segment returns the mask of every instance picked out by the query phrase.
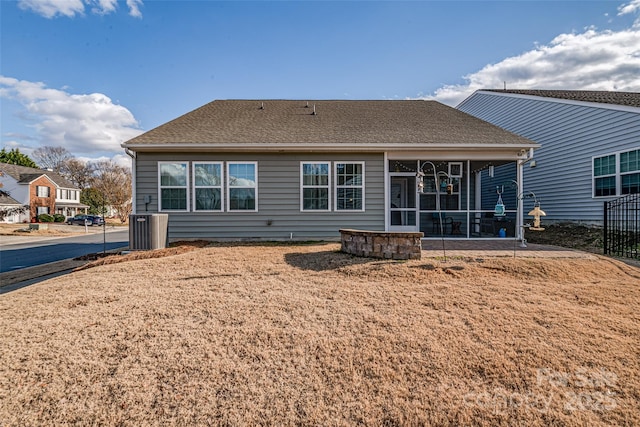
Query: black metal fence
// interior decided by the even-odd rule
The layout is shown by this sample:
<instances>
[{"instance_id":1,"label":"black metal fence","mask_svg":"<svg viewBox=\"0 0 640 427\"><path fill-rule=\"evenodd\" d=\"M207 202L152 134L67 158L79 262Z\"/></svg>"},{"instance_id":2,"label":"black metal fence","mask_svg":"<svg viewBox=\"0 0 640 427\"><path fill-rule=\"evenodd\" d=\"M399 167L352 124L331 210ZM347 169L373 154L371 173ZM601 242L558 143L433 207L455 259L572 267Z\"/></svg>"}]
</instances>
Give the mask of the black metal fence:
<instances>
[{"instance_id":1,"label":"black metal fence","mask_svg":"<svg viewBox=\"0 0 640 427\"><path fill-rule=\"evenodd\" d=\"M636 259L640 259L640 194L632 194L604 203L604 254Z\"/></svg>"}]
</instances>

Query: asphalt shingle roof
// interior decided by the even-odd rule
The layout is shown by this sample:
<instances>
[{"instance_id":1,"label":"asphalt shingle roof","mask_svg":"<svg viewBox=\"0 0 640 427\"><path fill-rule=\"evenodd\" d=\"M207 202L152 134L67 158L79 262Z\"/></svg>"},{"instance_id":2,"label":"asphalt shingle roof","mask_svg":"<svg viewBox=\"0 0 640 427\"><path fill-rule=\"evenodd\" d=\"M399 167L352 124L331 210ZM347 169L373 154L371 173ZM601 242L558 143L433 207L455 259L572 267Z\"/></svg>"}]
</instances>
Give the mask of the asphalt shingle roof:
<instances>
[{"instance_id":1,"label":"asphalt shingle roof","mask_svg":"<svg viewBox=\"0 0 640 427\"><path fill-rule=\"evenodd\" d=\"M485 91L501 93L517 94L553 98L570 100L587 102L604 103L608 104L629 106L636 107L640 107L640 93L636 92L593 91L567 90L513 90L485 89Z\"/></svg>"},{"instance_id":2,"label":"asphalt shingle roof","mask_svg":"<svg viewBox=\"0 0 640 427\"><path fill-rule=\"evenodd\" d=\"M4 163L0 163L0 170L12 177L21 183L27 183L43 175L45 175L51 179L58 187L72 189L77 189L77 187L60 175L51 171L11 164Z\"/></svg>"},{"instance_id":3,"label":"asphalt shingle roof","mask_svg":"<svg viewBox=\"0 0 640 427\"><path fill-rule=\"evenodd\" d=\"M16 205L20 206L22 204L16 200L9 195L7 194L2 194L0 191L0 206L9 206Z\"/></svg>"},{"instance_id":4,"label":"asphalt shingle roof","mask_svg":"<svg viewBox=\"0 0 640 427\"><path fill-rule=\"evenodd\" d=\"M384 145L389 144L415 144L419 146L431 144L509 144L534 146L533 142L462 112L434 101L342 101L329 100L313 101L291 100L219 100L214 101L130 140L123 145L132 148L148 145L191 145L224 144L231 148L235 144L256 144L258 149L261 144L342 144L353 146L364 144Z\"/></svg>"}]
</instances>

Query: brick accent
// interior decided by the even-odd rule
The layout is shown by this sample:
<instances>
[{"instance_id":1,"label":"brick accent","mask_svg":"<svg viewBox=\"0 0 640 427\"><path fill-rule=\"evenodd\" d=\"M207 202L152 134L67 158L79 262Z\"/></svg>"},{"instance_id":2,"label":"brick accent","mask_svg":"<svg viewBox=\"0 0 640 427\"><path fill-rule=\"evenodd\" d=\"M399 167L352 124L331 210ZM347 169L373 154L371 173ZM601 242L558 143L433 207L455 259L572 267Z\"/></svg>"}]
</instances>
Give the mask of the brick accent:
<instances>
[{"instance_id":1,"label":"brick accent","mask_svg":"<svg viewBox=\"0 0 640 427\"><path fill-rule=\"evenodd\" d=\"M55 207L56 187L49 179L44 176L42 176L30 183L30 195L29 199L30 209L30 214L31 218L37 218L37 208L47 206L49 207L49 214L53 215L55 212ZM38 197L37 190L38 185L39 186L49 187L49 197Z\"/></svg>"},{"instance_id":2,"label":"brick accent","mask_svg":"<svg viewBox=\"0 0 640 427\"><path fill-rule=\"evenodd\" d=\"M425 235L421 232L392 232L340 229L341 237L342 252L364 257L404 260L421 258L421 238Z\"/></svg>"}]
</instances>

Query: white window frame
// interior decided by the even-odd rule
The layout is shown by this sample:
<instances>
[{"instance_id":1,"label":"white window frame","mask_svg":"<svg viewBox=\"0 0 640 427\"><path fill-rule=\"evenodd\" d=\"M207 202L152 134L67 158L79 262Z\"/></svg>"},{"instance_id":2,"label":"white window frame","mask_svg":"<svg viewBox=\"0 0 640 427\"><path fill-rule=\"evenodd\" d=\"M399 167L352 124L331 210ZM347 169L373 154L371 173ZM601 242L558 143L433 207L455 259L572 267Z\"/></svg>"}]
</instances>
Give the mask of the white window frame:
<instances>
[{"instance_id":1,"label":"white window frame","mask_svg":"<svg viewBox=\"0 0 640 427\"><path fill-rule=\"evenodd\" d=\"M158 200L158 212L190 212L190 193L189 189L190 171L190 161L177 161L159 161L157 168L158 188L158 192L157 196ZM163 186L161 183L161 164L182 164L186 165L186 181L185 186ZM170 188L180 189L184 188L186 195L186 209L164 209L162 205L162 189L172 189Z\"/></svg>"},{"instance_id":2,"label":"white window frame","mask_svg":"<svg viewBox=\"0 0 640 427\"><path fill-rule=\"evenodd\" d=\"M226 161L226 188L227 212L233 212L237 213L248 212L258 212L258 204L259 200L258 195L258 161ZM232 165L254 165L255 181L254 179L255 185L251 186L243 186L231 185L230 180L231 175L230 170ZM244 189L254 189L255 198L254 209L231 209L231 189Z\"/></svg>"},{"instance_id":3,"label":"white window frame","mask_svg":"<svg viewBox=\"0 0 640 427\"><path fill-rule=\"evenodd\" d=\"M332 198L332 169L330 161L300 161L300 212L330 212L332 206L331 202ZM304 190L309 188L321 189L326 187L327 191L327 209L304 209ZM327 165L328 184L324 185L304 185L304 165Z\"/></svg>"},{"instance_id":4,"label":"white window frame","mask_svg":"<svg viewBox=\"0 0 640 427\"><path fill-rule=\"evenodd\" d=\"M620 151L593 156L591 160L592 176L592 198L597 199L602 199L627 195L622 193L622 176L639 173L640 171L633 171L621 172L621 154L638 150L636 149L626 149ZM615 160L615 173L595 177L595 168L594 164L595 160L603 157L614 156ZM601 178L610 177L615 176L615 194L602 196L596 195L596 179Z\"/></svg>"},{"instance_id":5,"label":"white window frame","mask_svg":"<svg viewBox=\"0 0 640 427\"><path fill-rule=\"evenodd\" d=\"M365 161L350 161L346 160L344 161L334 161L334 211L341 212L365 212L365 183L366 179L365 166ZM338 185L338 165L347 165L349 164L358 164L362 165L362 180L361 184L357 186L351 185ZM361 209L339 209L338 198L339 189L344 189L342 188L349 189L356 188L360 188L362 193L362 198Z\"/></svg>"},{"instance_id":6,"label":"white window frame","mask_svg":"<svg viewBox=\"0 0 640 427\"><path fill-rule=\"evenodd\" d=\"M224 162L218 161L192 161L192 183L193 187L192 190L193 212L223 212L225 204L224 190L225 174ZM199 185L201 186L196 185L196 165L200 165L205 164L220 165L220 184L217 186L205 185L207 186ZM220 208L207 210L205 209L197 209L196 202L197 204L196 189L219 189L221 198L220 203Z\"/></svg>"}]
</instances>

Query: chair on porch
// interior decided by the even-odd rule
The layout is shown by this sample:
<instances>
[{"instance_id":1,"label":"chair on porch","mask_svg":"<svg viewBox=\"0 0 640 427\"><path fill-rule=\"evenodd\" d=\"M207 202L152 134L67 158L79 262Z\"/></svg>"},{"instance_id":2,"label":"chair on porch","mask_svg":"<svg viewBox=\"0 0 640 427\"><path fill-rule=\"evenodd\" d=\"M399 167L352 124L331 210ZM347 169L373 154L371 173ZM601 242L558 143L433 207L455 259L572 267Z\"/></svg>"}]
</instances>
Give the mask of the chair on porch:
<instances>
[{"instance_id":1,"label":"chair on porch","mask_svg":"<svg viewBox=\"0 0 640 427\"><path fill-rule=\"evenodd\" d=\"M432 215L432 233L436 234L441 232L441 228L440 228L442 220L442 230L443 234L447 234L447 227L449 227L449 233L452 233L453 229L453 217L444 217L442 213L434 212Z\"/></svg>"}]
</instances>

